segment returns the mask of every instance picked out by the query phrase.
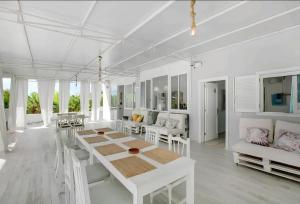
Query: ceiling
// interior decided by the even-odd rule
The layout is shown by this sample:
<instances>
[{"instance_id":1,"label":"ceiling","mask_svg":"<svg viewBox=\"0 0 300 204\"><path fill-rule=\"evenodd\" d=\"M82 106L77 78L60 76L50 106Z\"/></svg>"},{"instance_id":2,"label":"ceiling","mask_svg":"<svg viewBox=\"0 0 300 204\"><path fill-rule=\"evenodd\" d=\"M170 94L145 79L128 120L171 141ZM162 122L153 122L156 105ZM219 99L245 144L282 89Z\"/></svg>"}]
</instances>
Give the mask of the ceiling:
<instances>
[{"instance_id":1,"label":"ceiling","mask_svg":"<svg viewBox=\"0 0 300 204\"><path fill-rule=\"evenodd\" d=\"M300 21L300 1L196 1L196 15L197 31L195 36L190 35L190 26L191 22L189 1L0 1L0 67L6 72L30 78L74 79L76 74L81 79L87 79L96 80L98 72L98 56L102 55L103 76L111 79L126 76L135 76L142 70L149 69L181 59L190 60L197 55L231 45L287 29L298 28Z\"/></svg>"}]
</instances>

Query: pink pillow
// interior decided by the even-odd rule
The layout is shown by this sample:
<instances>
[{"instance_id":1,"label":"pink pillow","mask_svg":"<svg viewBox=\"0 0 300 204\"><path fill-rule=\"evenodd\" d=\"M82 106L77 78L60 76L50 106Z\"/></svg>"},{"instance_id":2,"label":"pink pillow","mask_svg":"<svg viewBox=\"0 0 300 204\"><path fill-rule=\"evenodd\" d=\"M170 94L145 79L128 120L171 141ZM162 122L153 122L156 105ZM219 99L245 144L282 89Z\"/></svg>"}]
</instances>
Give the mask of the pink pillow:
<instances>
[{"instance_id":1,"label":"pink pillow","mask_svg":"<svg viewBox=\"0 0 300 204\"><path fill-rule=\"evenodd\" d=\"M291 132L286 130L279 130L279 136L274 147L277 148L285 150L291 152L300 153L300 134L298 133Z\"/></svg>"},{"instance_id":2,"label":"pink pillow","mask_svg":"<svg viewBox=\"0 0 300 204\"><path fill-rule=\"evenodd\" d=\"M246 141L250 143L265 146L269 146L268 139L269 130L264 128L250 127L251 128L247 128L247 130Z\"/></svg>"}]
</instances>

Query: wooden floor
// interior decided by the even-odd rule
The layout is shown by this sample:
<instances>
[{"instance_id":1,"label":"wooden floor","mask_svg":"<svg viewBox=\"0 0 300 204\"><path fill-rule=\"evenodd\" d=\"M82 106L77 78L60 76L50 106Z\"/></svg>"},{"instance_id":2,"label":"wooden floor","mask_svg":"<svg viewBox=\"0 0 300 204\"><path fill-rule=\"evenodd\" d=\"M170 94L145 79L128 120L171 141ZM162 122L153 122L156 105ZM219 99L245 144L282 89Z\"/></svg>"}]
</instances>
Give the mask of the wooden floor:
<instances>
[{"instance_id":1,"label":"wooden floor","mask_svg":"<svg viewBox=\"0 0 300 204\"><path fill-rule=\"evenodd\" d=\"M275 176L266 173L235 165L232 160L232 154L224 150L219 144L215 145L211 144L203 145L193 142L191 145L191 150L192 158L196 160L195 179L195 204L210 204L225 203L232 204L255 203L300 204L300 184L292 181ZM55 130L52 128L35 128L26 129L24 133L18 133L10 140L17 140L15 150L5 155L0 155L0 204L62 204L64 195L59 193L60 189L59 181L54 178L54 163L55 143L54 138ZM166 203L166 199L159 197L154 202L160 204ZM98 127L97 123L92 125Z\"/></svg>"}]
</instances>

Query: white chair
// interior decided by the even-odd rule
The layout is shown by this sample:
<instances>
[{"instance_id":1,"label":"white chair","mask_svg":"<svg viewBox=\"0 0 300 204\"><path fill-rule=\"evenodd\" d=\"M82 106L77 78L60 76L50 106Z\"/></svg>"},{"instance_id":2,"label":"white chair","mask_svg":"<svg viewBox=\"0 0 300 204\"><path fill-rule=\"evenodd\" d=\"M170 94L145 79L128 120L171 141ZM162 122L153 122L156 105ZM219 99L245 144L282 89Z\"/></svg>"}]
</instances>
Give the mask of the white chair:
<instances>
[{"instance_id":1,"label":"white chair","mask_svg":"<svg viewBox=\"0 0 300 204\"><path fill-rule=\"evenodd\" d=\"M88 185L88 180L87 180L89 172L87 170L80 162L79 160L73 152L71 152L72 159L75 184L75 194L76 204L101 204L99 203L108 204L129 204L133 203L132 196L129 191L122 186L118 181L109 179L105 180L94 185Z\"/></svg>"},{"instance_id":2,"label":"white chair","mask_svg":"<svg viewBox=\"0 0 300 204\"><path fill-rule=\"evenodd\" d=\"M157 130L155 128L148 126L147 128L146 126L145 141L155 145L158 146L159 144L159 134Z\"/></svg>"},{"instance_id":3,"label":"white chair","mask_svg":"<svg viewBox=\"0 0 300 204\"><path fill-rule=\"evenodd\" d=\"M71 145L68 139L63 140L61 132L59 132L59 133L55 135L56 146L56 150L55 167L55 177L57 178L59 173L62 172L65 161L64 160L64 146L66 145L68 148L73 149L75 150L77 155L82 161L84 160L88 160L89 158L89 152L88 152L85 150L79 148L79 146L75 145Z\"/></svg>"},{"instance_id":4,"label":"white chair","mask_svg":"<svg viewBox=\"0 0 300 204\"><path fill-rule=\"evenodd\" d=\"M66 145L64 145L64 160L65 190L65 203L67 204L71 204L75 203L75 191L74 180L73 167L71 155L71 152L75 152L74 153L78 159L83 165L87 164L87 160L83 161L79 152L73 149L71 149ZM88 179L88 184L92 184L103 180L108 177L109 177L109 173L102 165L98 164L94 164L92 165L88 165L86 167L88 174L87 173L88 176L87 181Z\"/></svg>"},{"instance_id":5,"label":"white chair","mask_svg":"<svg viewBox=\"0 0 300 204\"><path fill-rule=\"evenodd\" d=\"M175 188L176 187L185 182L186 182L186 178L182 178L168 185L164 188L158 190L150 194L150 200L151 204L153 203L153 197L161 193L167 192L167 196L169 201L169 204L175 203L177 204L181 204L186 203L186 199L185 195L181 195L181 192L177 191L173 192ZM175 137L169 137L168 141L169 145L169 150L174 152L178 154L178 155L185 156L185 157L190 158L190 140L189 138L185 139L181 138L179 135Z\"/></svg>"},{"instance_id":6,"label":"white chair","mask_svg":"<svg viewBox=\"0 0 300 204\"><path fill-rule=\"evenodd\" d=\"M123 130L123 121L121 120L115 120L113 124L112 130L113 129L116 131L122 132Z\"/></svg>"}]
</instances>

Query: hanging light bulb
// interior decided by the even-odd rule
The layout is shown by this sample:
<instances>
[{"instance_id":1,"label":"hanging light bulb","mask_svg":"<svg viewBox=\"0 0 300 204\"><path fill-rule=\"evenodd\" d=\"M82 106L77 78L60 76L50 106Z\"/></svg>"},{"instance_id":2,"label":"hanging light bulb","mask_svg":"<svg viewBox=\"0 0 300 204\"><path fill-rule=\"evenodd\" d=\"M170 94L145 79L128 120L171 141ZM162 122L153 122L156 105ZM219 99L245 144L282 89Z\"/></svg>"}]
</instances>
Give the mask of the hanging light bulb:
<instances>
[{"instance_id":1,"label":"hanging light bulb","mask_svg":"<svg viewBox=\"0 0 300 204\"><path fill-rule=\"evenodd\" d=\"M191 34L193 37L196 33L196 28L195 17L196 13L195 12L195 7L194 9L196 1L197 0L191 0L191 13L192 21L191 30Z\"/></svg>"}]
</instances>

